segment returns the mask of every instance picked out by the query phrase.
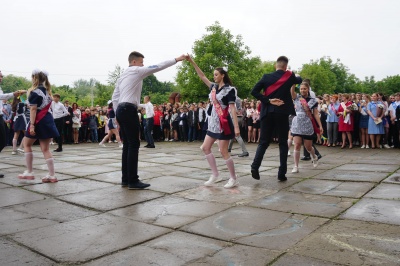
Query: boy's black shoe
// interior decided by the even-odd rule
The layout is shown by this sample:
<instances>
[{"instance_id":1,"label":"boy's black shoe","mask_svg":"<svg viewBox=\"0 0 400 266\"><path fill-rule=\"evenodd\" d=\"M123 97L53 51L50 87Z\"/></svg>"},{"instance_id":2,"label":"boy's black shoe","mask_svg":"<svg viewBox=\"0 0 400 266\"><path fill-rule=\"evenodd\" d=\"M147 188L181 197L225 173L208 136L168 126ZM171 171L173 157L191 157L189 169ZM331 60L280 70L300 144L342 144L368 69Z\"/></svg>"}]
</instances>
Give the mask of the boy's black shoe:
<instances>
[{"instance_id":1,"label":"boy's black shoe","mask_svg":"<svg viewBox=\"0 0 400 266\"><path fill-rule=\"evenodd\" d=\"M303 161L307 161L311 160L311 157L307 157L305 156L300 159L301 160Z\"/></svg>"},{"instance_id":2,"label":"boy's black shoe","mask_svg":"<svg viewBox=\"0 0 400 266\"><path fill-rule=\"evenodd\" d=\"M278 180L281 181L287 181L287 177L285 176L278 176Z\"/></svg>"},{"instance_id":3,"label":"boy's black shoe","mask_svg":"<svg viewBox=\"0 0 400 266\"><path fill-rule=\"evenodd\" d=\"M260 180L260 177L258 169L251 169L251 173L253 178L257 180Z\"/></svg>"},{"instance_id":4,"label":"boy's black shoe","mask_svg":"<svg viewBox=\"0 0 400 266\"><path fill-rule=\"evenodd\" d=\"M4 178L4 174L0 174L0 178Z\"/></svg>"},{"instance_id":5,"label":"boy's black shoe","mask_svg":"<svg viewBox=\"0 0 400 266\"><path fill-rule=\"evenodd\" d=\"M61 151L63 150L58 148L53 151L55 152L63 152Z\"/></svg>"},{"instance_id":6,"label":"boy's black shoe","mask_svg":"<svg viewBox=\"0 0 400 266\"><path fill-rule=\"evenodd\" d=\"M155 148L155 145L147 145L149 146L144 146L147 148Z\"/></svg>"},{"instance_id":7,"label":"boy's black shoe","mask_svg":"<svg viewBox=\"0 0 400 266\"><path fill-rule=\"evenodd\" d=\"M140 189L144 189L150 186L150 184L143 183L140 181L137 182L132 184L130 184L129 183L128 188L129 190Z\"/></svg>"}]
</instances>

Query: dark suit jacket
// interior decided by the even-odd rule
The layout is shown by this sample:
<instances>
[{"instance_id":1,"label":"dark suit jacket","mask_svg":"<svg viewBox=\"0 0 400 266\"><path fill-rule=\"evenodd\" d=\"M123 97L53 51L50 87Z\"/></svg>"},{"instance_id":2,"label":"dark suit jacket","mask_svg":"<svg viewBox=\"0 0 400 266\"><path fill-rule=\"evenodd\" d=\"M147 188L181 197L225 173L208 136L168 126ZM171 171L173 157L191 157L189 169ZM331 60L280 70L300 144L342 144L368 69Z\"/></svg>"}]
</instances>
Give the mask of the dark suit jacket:
<instances>
[{"instance_id":1,"label":"dark suit jacket","mask_svg":"<svg viewBox=\"0 0 400 266\"><path fill-rule=\"evenodd\" d=\"M188 113L187 119L188 121L188 126L193 126L197 125L198 121L198 114L196 110L196 112L191 110ZM194 112L194 116L193 118L193 114Z\"/></svg>"},{"instance_id":2,"label":"dark suit jacket","mask_svg":"<svg viewBox=\"0 0 400 266\"><path fill-rule=\"evenodd\" d=\"M265 91L266 89L280 79L285 72L286 71L280 70L276 71L268 74L264 74L263 76L254 87L251 92L254 97L262 102L262 106L260 115L260 119L262 119L269 113L281 113L291 115L289 114L295 115L295 111L291 94L290 90L293 84L299 84L303 81L300 77L296 77L293 72L290 77L285 83L274 92L268 96L261 94L261 90ZM277 98L283 100L284 104L280 106L269 104L268 100L273 98Z\"/></svg>"}]
</instances>

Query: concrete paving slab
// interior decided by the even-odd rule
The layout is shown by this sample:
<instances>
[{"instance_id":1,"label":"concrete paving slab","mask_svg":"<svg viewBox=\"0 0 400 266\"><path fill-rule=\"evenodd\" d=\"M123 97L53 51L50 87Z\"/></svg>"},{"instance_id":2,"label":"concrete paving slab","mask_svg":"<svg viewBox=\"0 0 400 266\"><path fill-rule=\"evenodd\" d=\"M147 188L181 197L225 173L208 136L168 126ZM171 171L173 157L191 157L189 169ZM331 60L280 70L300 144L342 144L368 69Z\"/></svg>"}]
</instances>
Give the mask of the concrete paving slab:
<instances>
[{"instance_id":1,"label":"concrete paving slab","mask_svg":"<svg viewBox=\"0 0 400 266\"><path fill-rule=\"evenodd\" d=\"M378 172L382 172L389 173L397 170L398 169L398 165L389 165L371 164L357 164L347 163L349 164L345 164L336 168L338 170L357 171L357 170L362 171Z\"/></svg>"},{"instance_id":2,"label":"concrete paving slab","mask_svg":"<svg viewBox=\"0 0 400 266\"><path fill-rule=\"evenodd\" d=\"M1 190L0 197L0 207L10 206L13 205L41 200L46 199L46 197L42 195L28 191L17 188L5 188Z\"/></svg>"},{"instance_id":3,"label":"concrete paving slab","mask_svg":"<svg viewBox=\"0 0 400 266\"><path fill-rule=\"evenodd\" d=\"M7 208L0 208L0 235L9 234L47 226L79 219L98 214L97 212L83 208L70 204L54 199L47 198L47 199L11 206Z\"/></svg>"},{"instance_id":4,"label":"concrete paving slab","mask_svg":"<svg viewBox=\"0 0 400 266\"><path fill-rule=\"evenodd\" d=\"M63 154L58 157L57 158L58 161L71 162L75 162L86 163L86 162L98 159L100 159L93 156L83 156L78 154L76 155L72 155L69 153L65 154Z\"/></svg>"},{"instance_id":5,"label":"concrete paving slab","mask_svg":"<svg viewBox=\"0 0 400 266\"><path fill-rule=\"evenodd\" d=\"M328 262L346 265L400 265L400 231L398 226L347 220L337 220L321 228L312 234L293 249L292 252L300 255L318 259Z\"/></svg>"},{"instance_id":6,"label":"concrete paving slab","mask_svg":"<svg viewBox=\"0 0 400 266\"><path fill-rule=\"evenodd\" d=\"M306 194L281 191L277 193L259 200L252 202L249 206L264 208L272 210L318 216L331 218L336 216L351 206L352 206L354 200L349 198L342 198L326 196Z\"/></svg>"},{"instance_id":7,"label":"concrete paving slab","mask_svg":"<svg viewBox=\"0 0 400 266\"><path fill-rule=\"evenodd\" d=\"M109 212L115 215L124 217L138 221L161 226L173 228L178 228L182 226L222 211L231 207L228 204L212 203L190 200L177 197L168 196L156 199L124 208L119 209Z\"/></svg>"},{"instance_id":8,"label":"concrete paving slab","mask_svg":"<svg viewBox=\"0 0 400 266\"><path fill-rule=\"evenodd\" d=\"M326 219L297 215L248 207L235 207L222 212L183 227L182 230L188 232L216 238L227 241L231 241L242 244L266 248L273 250L285 250L299 241L328 220Z\"/></svg>"},{"instance_id":9,"label":"concrete paving slab","mask_svg":"<svg viewBox=\"0 0 400 266\"><path fill-rule=\"evenodd\" d=\"M78 193L59 197L61 199L65 201L80 205L85 207L92 208L98 210L106 211L131 205L141 202L157 198L162 196L165 194L149 190L129 190L120 186L116 185L111 187Z\"/></svg>"},{"instance_id":10,"label":"concrete paving slab","mask_svg":"<svg viewBox=\"0 0 400 266\"><path fill-rule=\"evenodd\" d=\"M386 183L399 184L400 184L400 173L397 172L391 175L386 179L382 182Z\"/></svg>"},{"instance_id":11,"label":"concrete paving slab","mask_svg":"<svg viewBox=\"0 0 400 266\"><path fill-rule=\"evenodd\" d=\"M243 186L251 187L257 189L268 189L276 191L279 191L288 187L303 180L303 179L299 178L289 177L289 175L286 176L288 176L288 180L284 182L280 182L278 181L276 176L274 175L263 176L260 180L256 180L251 177L251 175L247 175L247 176L240 177L240 185Z\"/></svg>"},{"instance_id":12,"label":"concrete paving slab","mask_svg":"<svg viewBox=\"0 0 400 266\"><path fill-rule=\"evenodd\" d=\"M203 183L198 180L189 178L187 178L174 176L170 176L166 175L166 176L157 177L152 179L148 181L151 186L151 190L167 193L173 193L197 187Z\"/></svg>"},{"instance_id":13,"label":"concrete paving slab","mask_svg":"<svg viewBox=\"0 0 400 266\"><path fill-rule=\"evenodd\" d=\"M262 266L267 265L272 261L278 256L280 252L254 247L247 246L241 245L235 245L233 246L227 247L219 251L214 254L204 257L193 262L190 262L184 265L192 266L209 265L250 265L255 266L259 265Z\"/></svg>"},{"instance_id":14,"label":"concrete paving slab","mask_svg":"<svg viewBox=\"0 0 400 266\"><path fill-rule=\"evenodd\" d=\"M116 169L113 167L101 165L84 165L82 163L80 167L67 168L59 169L56 168L56 172L79 177L82 177L90 175L103 173L115 171Z\"/></svg>"},{"instance_id":15,"label":"concrete paving slab","mask_svg":"<svg viewBox=\"0 0 400 266\"><path fill-rule=\"evenodd\" d=\"M232 204L238 204L243 205L248 203L252 201L272 194L276 192L275 190L263 189L256 189L249 187L244 186L240 186L230 189L226 189L222 187L226 182L221 182L211 187L204 186L200 186L196 188L176 193L175 196L183 197L189 199L204 201L221 203Z\"/></svg>"},{"instance_id":16,"label":"concrete paving slab","mask_svg":"<svg viewBox=\"0 0 400 266\"><path fill-rule=\"evenodd\" d=\"M169 232L169 229L146 224L127 219L122 217L118 217L107 214L102 214L73 221L18 233L10 236L14 240L23 244L31 247L36 251L58 262L65 263L78 263L85 262L148 240Z\"/></svg>"},{"instance_id":17,"label":"concrete paving slab","mask_svg":"<svg viewBox=\"0 0 400 266\"><path fill-rule=\"evenodd\" d=\"M24 180L18 179L18 175L24 172L27 169L24 167L19 167L17 168L11 168L7 169L3 172L4 176L5 177L0 179L0 182L10 185L20 187L24 186L28 186L38 184L42 184L42 183L41 179L48 174L48 170L40 170L34 169L34 173L35 179L33 180ZM56 176L59 181L71 179L76 177L74 176L63 174L56 171Z\"/></svg>"},{"instance_id":18,"label":"concrete paving slab","mask_svg":"<svg viewBox=\"0 0 400 266\"><path fill-rule=\"evenodd\" d=\"M8 188L12 186L10 186L2 183L0 183L0 189L4 188ZM0 180L1 182L1 178Z\"/></svg>"},{"instance_id":19,"label":"concrete paving slab","mask_svg":"<svg viewBox=\"0 0 400 266\"><path fill-rule=\"evenodd\" d=\"M340 218L349 219L353 219L367 221L400 225L400 201L396 200L392 200L374 199L363 198L343 214Z\"/></svg>"},{"instance_id":20,"label":"concrete paving slab","mask_svg":"<svg viewBox=\"0 0 400 266\"><path fill-rule=\"evenodd\" d=\"M400 200L400 185L384 184L379 184L379 185L366 195L365 194L365 198L374 198L387 199Z\"/></svg>"},{"instance_id":21,"label":"concrete paving slab","mask_svg":"<svg viewBox=\"0 0 400 266\"><path fill-rule=\"evenodd\" d=\"M343 181L358 181L373 182L377 183L381 181L387 177L388 173L384 172L370 172L357 170L353 171L347 170L336 170L339 168L335 168L337 169L327 171L314 176L314 179L334 180Z\"/></svg>"},{"instance_id":22,"label":"concrete paving slab","mask_svg":"<svg viewBox=\"0 0 400 266\"><path fill-rule=\"evenodd\" d=\"M0 163L0 170L1 168L0 172L2 169L12 168L10 167L15 167L15 165L3 163Z\"/></svg>"},{"instance_id":23,"label":"concrete paving slab","mask_svg":"<svg viewBox=\"0 0 400 266\"><path fill-rule=\"evenodd\" d=\"M0 256L2 265L13 266L27 265L34 266L48 266L55 265L55 263L47 258L33 252L23 247L4 238L0 238Z\"/></svg>"},{"instance_id":24,"label":"concrete paving slab","mask_svg":"<svg viewBox=\"0 0 400 266\"><path fill-rule=\"evenodd\" d=\"M54 196L58 196L77 193L84 192L84 191L97 190L115 185L107 183L89 180L81 178L76 178L74 179L60 181L56 183L52 184L42 184L27 186L26 189L32 191Z\"/></svg>"},{"instance_id":25,"label":"concrete paving slab","mask_svg":"<svg viewBox=\"0 0 400 266\"><path fill-rule=\"evenodd\" d=\"M89 179L100 181L107 182L115 184L120 184L121 182L121 176L122 174L121 169L119 169L112 172L103 173L94 175L89 175L84 177L84 178ZM147 171L143 170L139 170L138 173L140 180L147 180L152 178L161 176L162 174L163 173Z\"/></svg>"},{"instance_id":26,"label":"concrete paving slab","mask_svg":"<svg viewBox=\"0 0 400 266\"><path fill-rule=\"evenodd\" d=\"M210 256L230 245L229 243L181 232L173 232L143 244L94 261L84 265L186 265L186 263L202 258Z\"/></svg>"},{"instance_id":27,"label":"concrete paving slab","mask_svg":"<svg viewBox=\"0 0 400 266\"><path fill-rule=\"evenodd\" d=\"M322 260L312 258L288 253L279 258L279 259L272 264L274 266L279 266L298 265L327 266L339 266L342 264L333 263Z\"/></svg>"},{"instance_id":28,"label":"concrete paving slab","mask_svg":"<svg viewBox=\"0 0 400 266\"><path fill-rule=\"evenodd\" d=\"M309 179L298 183L292 186L288 191L293 191L312 194L326 195L344 197L359 198L369 191L374 187L375 183L357 182L345 182L322 180Z\"/></svg>"}]
</instances>

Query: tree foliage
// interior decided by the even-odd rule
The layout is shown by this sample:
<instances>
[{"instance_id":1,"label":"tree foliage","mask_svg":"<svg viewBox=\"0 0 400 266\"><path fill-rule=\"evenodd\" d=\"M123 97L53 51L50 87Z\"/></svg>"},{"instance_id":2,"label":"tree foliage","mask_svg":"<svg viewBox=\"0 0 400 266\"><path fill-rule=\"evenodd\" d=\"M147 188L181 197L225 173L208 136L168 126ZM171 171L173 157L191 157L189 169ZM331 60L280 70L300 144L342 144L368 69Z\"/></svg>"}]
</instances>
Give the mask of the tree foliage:
<instances>
[{"instance_id":1,"label":"tree foliage","mask_svg":"<svg viewBox=\"0 0 400 266\"><path fill-rule=\"evenodd\" d=\"M245 46L241 36L233 36L229 30L224 30L218 21L214 24L206 28L208 33L195 42L192 50L193 54L192 56L194 60L210 81L213 81L213 72L216 67L228 67L228 73L235 87L237 87L239 96L246 97L249 93L252 87L261 76L261 61L259 57L250 57L251 52L248 46ZM208 93L208 89L197 75L193 67L188 62L184 62L178 68L177 83L181 88L181 93L184 99L191 101L207 98Z\"/></svg>"},{"instance_id":2,"label":"tree foliage","mask_svg":"<svg viewBox=\"0 0 400 266\"><path fill-rule=\"evenodd\" d=\"M25 78L12 75L8 75L4 77L1 85L3 92L6 93L13 92L19 90L26 90L30 88L32 84L32 83Z\"/></svg>"}]
</instances>

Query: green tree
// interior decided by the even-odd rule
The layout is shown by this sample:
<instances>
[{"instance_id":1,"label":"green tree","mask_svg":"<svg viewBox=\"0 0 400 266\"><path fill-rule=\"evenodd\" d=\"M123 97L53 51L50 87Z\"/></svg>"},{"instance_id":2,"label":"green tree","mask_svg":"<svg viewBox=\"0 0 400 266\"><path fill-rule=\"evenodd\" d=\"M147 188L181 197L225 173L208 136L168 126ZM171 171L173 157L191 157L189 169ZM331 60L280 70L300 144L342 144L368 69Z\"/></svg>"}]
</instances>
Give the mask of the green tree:
<instances>
[{"instance_id":1,"label":"green tree","mask_svg":"<svg viewBox=\"0 0 400 266\"><path fill-rule=\"evenodd\" d=\"M218 22L206 28L207 34L203 36L200 40L195 41L192 51L193 53L192 57L208 78L212 82L214 68L227 66L229 75L234 85L238 90L239 97L246 97L249 93L251 89L261 76L261 61L259 57L250 57L251 52L248 46L245 46L241 36L233 36L229 30L224 30ZM184 61L178 68L178 72L176 80L178 85L181 89L181 93L184 99L191 101L207 98L209 92L207 88L197 75L194 69L189 62Z\"/></svg>"},{"instance_id":2,"label":"green tree","mask_svg":"<svg viewBox=\"0 0 400 266\"><path fill-rule=\"evenodd\" d=\"M104 85L100 83L96 83L95 88L95 92L94 105L98 105L103 106L107 105L108 100L111 100L112 94L114 90L114 87L110 85Z\"/></svg>"},{"instance_id":3,"label":"green tree","mask_svg":"<svg viewBox=\"0 0 400 266\"><path fill-rule=\"evenodd\" d=\"M29 89L32 85L32 83L26 79L27 78L11 75L6 75L8 76L4 76L1 86L4 93L15 92L13 91L21 90L25 90Z\"/></svg>"},{"instance_id":4,"label":"green tree","mask_svg":"<svg viewBox=\"0 0 400 266\"><path fill-rule=\"evenodd\" d=\"M335 92L336 88L336 76L329 68L326 64L321 64L319 60L315 61L311 60L310 64L303 64L303 65L300 71L300 74L303 79L307 78L310 79L311 83L312 90L318 95L325 93L331 94Z\"/></svg>"},{"instance_id":5,"label":"green tree","mask_svg":"<svg viewBox=\"0 0 400 266\"><path fill-rule=\"evenodd\" d=\"M52 90L53 94L56 93L60 94L60 99L62 102L66 100L68 100L71 104L75 102L76 102L76 96L72 88L69 87L71 86L65 85L61 86L56 86L52 87Z\"/></svg>"},{"instance_id":6,"label":"green tree","mask_svg":"<svg viewBox=\"0 0 400 266\"><path fill-rule=\"evenodd\" d=\"M393 76L389 76L385 78L378 82L377 83L377 88L376 88L378 92L382 92L384 95L388 96L395 93L400 91L400 75L397 75Z\"/></svg>"}]
</instances>

